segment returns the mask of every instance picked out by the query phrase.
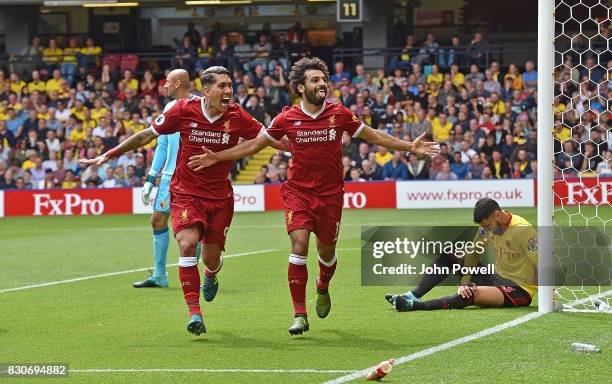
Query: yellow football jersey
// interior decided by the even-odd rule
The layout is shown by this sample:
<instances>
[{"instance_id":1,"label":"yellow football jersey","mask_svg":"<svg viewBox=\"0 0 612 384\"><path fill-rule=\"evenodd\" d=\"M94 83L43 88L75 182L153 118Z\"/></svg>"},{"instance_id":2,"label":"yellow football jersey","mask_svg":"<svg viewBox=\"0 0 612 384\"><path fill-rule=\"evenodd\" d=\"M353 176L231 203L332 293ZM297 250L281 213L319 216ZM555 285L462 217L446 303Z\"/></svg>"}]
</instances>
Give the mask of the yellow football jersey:
<instances>
[{"instance_id":1,"label":"yellow football jersey","mask_svg":"<svg viewBox=\"0 0 612 384\"><path fill-rule=\"evenodd\" d=\"M508 228L500 235L496 234L492 231L479 230L474 241L484 241L489 249L495 256L495 273L505 279L511 280L517 284L526 291L533 297L537 291L538 242L538 237L537 230L528 222L522 217L513 214ZM479 256L470 255L466 257L465 266L474 266L478 264Z\"/></svg>"}]
</instances>

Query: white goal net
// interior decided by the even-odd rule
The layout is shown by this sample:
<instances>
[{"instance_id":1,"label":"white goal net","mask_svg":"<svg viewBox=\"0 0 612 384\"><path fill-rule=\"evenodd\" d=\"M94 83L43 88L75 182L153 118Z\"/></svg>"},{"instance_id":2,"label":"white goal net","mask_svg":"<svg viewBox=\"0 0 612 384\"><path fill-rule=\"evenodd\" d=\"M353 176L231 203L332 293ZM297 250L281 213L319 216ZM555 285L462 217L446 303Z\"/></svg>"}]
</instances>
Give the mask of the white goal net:
<instances>
[{"instance_id":1,"label":"white goal net","mask_svg":"<svg viewBox=\"0 0 612 384\"><path fill-rule=\"evenodd\" d=\"M610 234L612 226L612 6L607 0L556 0L554 12L554 90L553 95L554 137L553 183L554 197L553 234L554 261L556 265L554 297L556 310L612 313L612 252Z\"/></svg>"}]
</instances>

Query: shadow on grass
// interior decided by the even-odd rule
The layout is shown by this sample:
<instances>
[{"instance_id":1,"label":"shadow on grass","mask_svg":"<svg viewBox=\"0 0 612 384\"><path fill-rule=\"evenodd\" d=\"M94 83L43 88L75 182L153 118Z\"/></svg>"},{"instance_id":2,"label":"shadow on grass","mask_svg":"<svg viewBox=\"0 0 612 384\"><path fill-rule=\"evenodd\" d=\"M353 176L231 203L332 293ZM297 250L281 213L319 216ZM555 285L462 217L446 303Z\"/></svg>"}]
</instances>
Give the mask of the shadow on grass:
<instances>
[{"instance_id":1,"label":"shadow on grass","mask_svg":"<svg viewBox=\"0 0 612 384\"><path fill-rule=\"evenodd\" d=\"M215 345L221 348L234 349L269 349L287 351L301 350L305 348L313 347L319 350L326 348L338 348L371 350L374 345L379 349L392 350L404 349L408 347L420 347L421 343L416 344L413 342L409 345L401 340L395 340L392 336L383 338L376 336L368 337L340 329L327 329L314 332L309 332L299 336L291 336L287 334L262 335L261 337L250 337L246 335L225 331L216 331L214 336L206 339L206 335L190 340L191 343L203 343L209 345ZM422 346L430 346L424 339Z\"/></svg>"}]
</instances>

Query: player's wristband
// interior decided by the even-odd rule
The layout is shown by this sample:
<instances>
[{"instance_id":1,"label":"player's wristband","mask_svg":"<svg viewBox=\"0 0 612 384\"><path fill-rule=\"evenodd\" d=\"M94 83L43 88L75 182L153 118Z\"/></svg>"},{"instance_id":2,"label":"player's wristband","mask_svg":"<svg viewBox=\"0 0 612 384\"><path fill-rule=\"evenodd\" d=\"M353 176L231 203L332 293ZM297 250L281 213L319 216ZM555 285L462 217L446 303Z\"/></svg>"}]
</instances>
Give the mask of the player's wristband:
<instances>
[{"instance_id":1,"label":"player's wristband","mask_svg":"<svg viewBox=\"0 0 612 384\"><path fill-rule=\"evenodd\" d=\"M146 181L147 182L151 183L152 184L156 183L155 182L156 176L150 175L148 175Z\"/></svg>"},{"instance_id":2,"label":"player's wristband","mask_svg":"<svg viewBox=\"0 0 612 384\"><path fill-rule=\"evenodd\" d=\"M113 148L107 152L106 151L105 157L106 155L107 159L113 159L119 157L121 153L117 147L116 147L114 148Z\"/></svg>"}]
</instances>

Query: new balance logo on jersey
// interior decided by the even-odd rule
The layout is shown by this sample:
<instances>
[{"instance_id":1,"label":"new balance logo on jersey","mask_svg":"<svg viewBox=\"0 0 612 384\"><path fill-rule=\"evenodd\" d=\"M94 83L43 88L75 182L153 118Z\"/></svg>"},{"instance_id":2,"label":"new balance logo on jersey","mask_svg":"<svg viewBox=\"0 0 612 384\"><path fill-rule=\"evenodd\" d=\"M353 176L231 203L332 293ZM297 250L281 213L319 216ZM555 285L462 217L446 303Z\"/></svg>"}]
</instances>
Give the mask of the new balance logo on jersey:
<instances>
[{"instance_id":1,"label":"new balance logo on jersey","mask_svg":"<svg viewBox=\"0 0 612 384\"><path fill-rule=\"evenodd\" d=\"M190 125L191 128L197 128L198 124L195 122L191 122Z\"/></svg>"},{"instance_id":2,"label":"new balance logo on jersey","mask_svg":"<svg viewBox=\"0 0 612 384\"><path fill-rule=\"evenodd\" d=\"M296 126L297 126L301 125L301 121L295 121L293 125Z\"/></svg>"}]
</instances>

